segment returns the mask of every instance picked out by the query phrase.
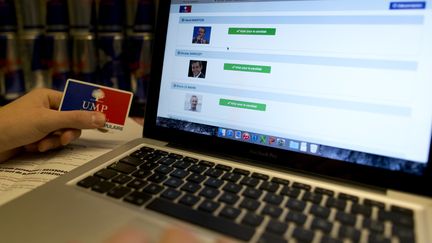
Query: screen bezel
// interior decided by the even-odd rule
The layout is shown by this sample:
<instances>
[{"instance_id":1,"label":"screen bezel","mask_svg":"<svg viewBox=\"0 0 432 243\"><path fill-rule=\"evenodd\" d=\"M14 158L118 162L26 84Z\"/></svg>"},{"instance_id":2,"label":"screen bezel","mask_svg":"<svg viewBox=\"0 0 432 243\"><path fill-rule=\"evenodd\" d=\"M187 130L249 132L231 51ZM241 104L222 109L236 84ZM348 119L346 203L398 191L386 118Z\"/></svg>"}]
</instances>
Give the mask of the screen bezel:
<instances>
[{"instance_id":1,"label":"screen bezel","mask_svg":"<svg viewBox=\"0 0 432 243\"><path fill-rule=\"evenodd\" d=\"M430 186L432 181L431 154L429 153L428 161L425 173L421 176L369 166L340 161L336 160L263 146L212 136L198 134L162 127L156 125L157 113L166 38L171 1L160 1L153 48L151 80L148 95L143 136L149 138L165 141L169 143L178 144L186 148L188 147L205 151L212 151L212 153L221 153L224 155L239 158L246 158L250 161L269 167L274 167L280 170L292 170L309 174L317 175L339 180L357 183L377 188L397 190L421 195L432 196L432 190ZM432 150L432 144L429 149Z\"/></svg>"}]
</instances>

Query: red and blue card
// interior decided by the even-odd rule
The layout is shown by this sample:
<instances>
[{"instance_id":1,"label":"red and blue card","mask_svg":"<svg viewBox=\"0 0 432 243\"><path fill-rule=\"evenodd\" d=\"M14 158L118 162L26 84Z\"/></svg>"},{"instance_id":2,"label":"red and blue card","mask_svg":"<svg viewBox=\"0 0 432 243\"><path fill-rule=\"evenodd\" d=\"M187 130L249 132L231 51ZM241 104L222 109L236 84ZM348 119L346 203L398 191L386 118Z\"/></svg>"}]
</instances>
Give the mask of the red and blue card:
<instances>
[{"instance_id":1,"label":"red and blue card","mask_svg":"<svg viewBox=\"0 0 432 243\"><path fill-rule=\"evenodd\" d=\"M123 130L130 108L133 95L131 92L116 89L76 80L69 79L66 84L59 110L63 111L78 110L98 111L105 114L107 121L104 127L111 130Z\"/></svg>"}]
</instances>

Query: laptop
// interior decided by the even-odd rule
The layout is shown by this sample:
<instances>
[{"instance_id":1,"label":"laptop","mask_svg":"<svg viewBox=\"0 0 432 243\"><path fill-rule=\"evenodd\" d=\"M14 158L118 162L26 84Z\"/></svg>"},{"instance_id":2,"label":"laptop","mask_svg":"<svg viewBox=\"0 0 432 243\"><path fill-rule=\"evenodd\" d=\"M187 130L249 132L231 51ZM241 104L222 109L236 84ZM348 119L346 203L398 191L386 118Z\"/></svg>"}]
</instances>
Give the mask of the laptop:
<instances>
[{"instance_id":1,"label":"laptop","mask_svg":"<svg viewBox=\"0 0 432 243\"><path fill-rule=\"evenodd\" d=\"M432 207L431 142L432 108L432 20L431 1L392 1L382 0L348 1L328 0L304 1L231 0L160 0L152 65L152 79L149 91L143 138L132 141L5 205L0 208L0 235L3 242L100 242L118 229L131 225L141 228L156 238L165 227L175 226L187 227L207 242L224 236L237 241L265 242L432 242Z\"/></svg>"}]
</instances>

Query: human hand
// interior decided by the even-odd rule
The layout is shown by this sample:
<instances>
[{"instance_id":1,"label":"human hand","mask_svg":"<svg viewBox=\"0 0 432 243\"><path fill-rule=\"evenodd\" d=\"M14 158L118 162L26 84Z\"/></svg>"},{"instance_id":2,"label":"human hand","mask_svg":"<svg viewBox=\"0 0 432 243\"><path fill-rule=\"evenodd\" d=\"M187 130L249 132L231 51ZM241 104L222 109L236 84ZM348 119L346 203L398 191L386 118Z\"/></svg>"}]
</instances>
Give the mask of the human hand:
<instances>
[{"instance_id":1,"label":"human hand","mask_svg":"<svg viewBox=\"0 0 432 243\"><path fill-rule=\"evenodd\" d=\"M34 152L38 151L42 152L64 146L76 139L81 135L81 129L100 128L104 126L106 120L104 114L98 112L84 111L58 111L62 96L61 92L48 89L35 89L13 102L5 106L0 108L0 161L4 161L12 156L21 149Z\"/></svg>"}]
</instances>

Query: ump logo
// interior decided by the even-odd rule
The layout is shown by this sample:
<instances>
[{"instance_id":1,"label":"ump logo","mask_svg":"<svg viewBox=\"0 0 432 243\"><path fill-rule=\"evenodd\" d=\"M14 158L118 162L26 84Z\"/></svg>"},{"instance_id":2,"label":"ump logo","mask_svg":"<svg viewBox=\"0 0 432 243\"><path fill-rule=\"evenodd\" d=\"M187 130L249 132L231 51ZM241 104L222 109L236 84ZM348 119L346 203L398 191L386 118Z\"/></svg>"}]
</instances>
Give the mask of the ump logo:
<instances>
[{"instance_id":1,"label":"ump logo","mask_svg":"<svg viewBox=\"0 0 432 243\"><path fill-rule=\"evenodd\" d=\"M92 97L95 98L96 103L97 102L101 99L105 98L105 93L100 89L96 89L92 91Z\"/></svg>"},{"instance_id":2,"label":"ump logo","mask_svg":"<svg viewBox=\"0 0 432 243\"><path fill-rule=\"evenodd\" d=\"M95 100L95 102L87 101L83 101L82 106L83 109L86 110L95 111L104 112L108 110L108 107L109 106L98 103L101 99L105 98L105 93L100 89L97 89L93 90L91 95Z\"/></svg>"}]
</instances>

